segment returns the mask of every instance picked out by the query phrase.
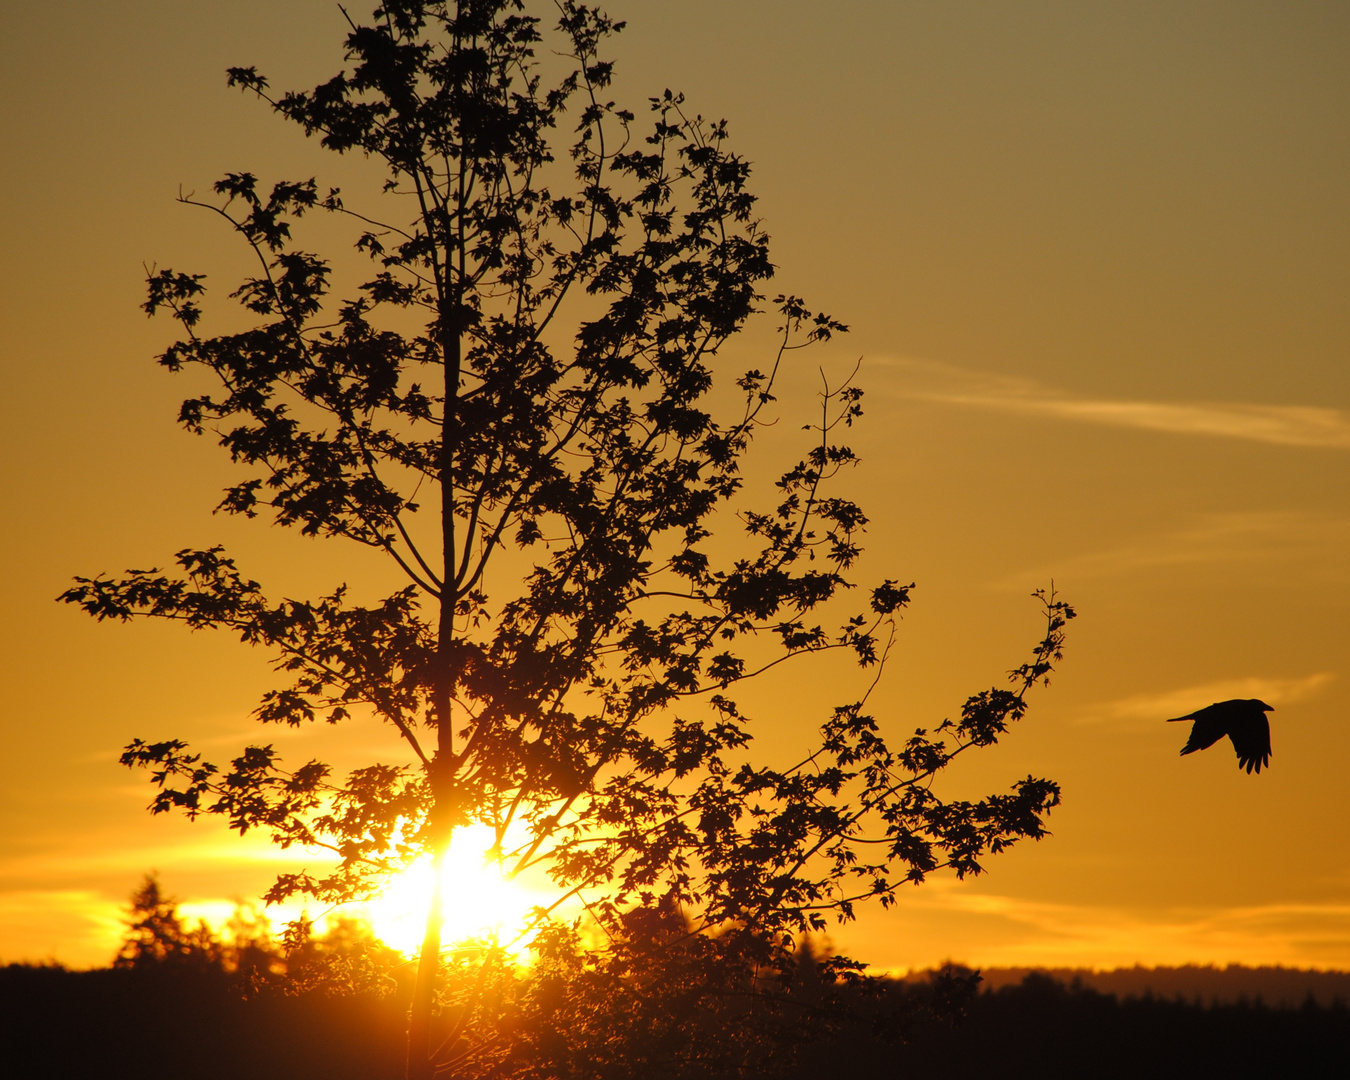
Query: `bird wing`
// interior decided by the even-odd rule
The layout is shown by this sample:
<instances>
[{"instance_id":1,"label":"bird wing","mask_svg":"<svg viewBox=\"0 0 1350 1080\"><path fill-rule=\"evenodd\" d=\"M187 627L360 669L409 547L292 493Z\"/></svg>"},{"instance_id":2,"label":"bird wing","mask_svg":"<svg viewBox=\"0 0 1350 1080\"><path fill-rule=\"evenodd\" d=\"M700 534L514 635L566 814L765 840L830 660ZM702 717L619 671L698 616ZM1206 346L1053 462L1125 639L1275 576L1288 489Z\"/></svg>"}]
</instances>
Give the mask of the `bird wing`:
<instances>
[{"instance_id":1,"label":"bird wing","mask_svg":"<svg viewBox=\"0 0 1350 1080\"><path fill-rule=\"evenodd\" d=\"M1245 768L1247 773L1260 772L1263 765L1268 765L1271 751L1269 720L1263 710L1253 707L1245 710L1229 724L1228 733L1236 752L1240 768Z\"/></svg>"},{"instance_id":2,"label":"bird wing","mask_svg":"<svg viewBox=\"0 0 1350 1080\"><path fill-rule=\"evenodd\" d=\"M1214 706L1208 706L1190 715L1176 718L1168 722L1193 721L1193 725L1186 743L1180 753L1184 755L1208 748L1228 733L1228 718L1220 711L1215 711Z\"/></svg>"}]
</instances>

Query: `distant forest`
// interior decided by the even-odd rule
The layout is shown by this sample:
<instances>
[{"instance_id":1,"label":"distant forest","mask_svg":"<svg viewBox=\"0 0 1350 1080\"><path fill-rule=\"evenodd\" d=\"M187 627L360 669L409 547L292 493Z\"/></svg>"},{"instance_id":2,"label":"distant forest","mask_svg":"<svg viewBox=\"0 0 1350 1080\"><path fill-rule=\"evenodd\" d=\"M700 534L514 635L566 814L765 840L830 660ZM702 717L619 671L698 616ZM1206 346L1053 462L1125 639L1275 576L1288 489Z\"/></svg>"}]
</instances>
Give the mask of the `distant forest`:
<instances>
[{"instance_id":1,"label":"distant forest","mask_svg":"<svg viewBox=\"0 0 1350 1080\"><path fill-rule=\"evenodd\" d=\"M1350 973L1269 966L1249 967L1240 965L1216 966L1187 965L1178 967L1136 967L1099 971L1089 969L1008 967L982 969L982 988L987 992L1020 985L1029 976L1048 977L1066 986L1079 986L1122 999L1153 997L1205 1005L1251 1003L1286 1009L1300 1007L1310 1000L1323 1007L1350 1004Z\"/></svg>"}]
</instances>

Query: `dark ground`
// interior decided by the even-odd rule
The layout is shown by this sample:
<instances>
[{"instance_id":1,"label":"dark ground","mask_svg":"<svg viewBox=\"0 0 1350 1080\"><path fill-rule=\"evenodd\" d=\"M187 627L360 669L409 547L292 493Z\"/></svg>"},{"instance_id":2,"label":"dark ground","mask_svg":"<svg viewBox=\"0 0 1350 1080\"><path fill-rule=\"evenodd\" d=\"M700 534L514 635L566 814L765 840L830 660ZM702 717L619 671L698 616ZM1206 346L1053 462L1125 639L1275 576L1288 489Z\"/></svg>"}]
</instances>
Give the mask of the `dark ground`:
<instances>
[{"instance_id":1,"label":"dark ground","mask_svg":"<svg viewBox=\"0 0 1350 1080\"><path fill-rule=\"evenodd\" d=\"M1150 997L1120 999L1086 987L1069 985L1035 972L1019 983L977 995L963 1019L951 1025L932 1025L898 1048L859 1038L818 1049L799 1080L818 1077L919 1077L946 1080L1090 1078L1096 1080L1120 1078L1341 1078L1350 1077L1350 1012L1342 1002L1325 1007L1310 999L1298 1008L1274 1008L1253 1002L1212 1005Z\"/></svg>"},{"instance_id":2,"label":"dark ground","mask_svg":"<svg viewBox=\"0 0 1350 1080\"><path fill-rule=\"evenodd\" d=\"M78 972L13 965L0 971L0 1076L10 1080L80 1080L97 1078L151 1080L396 1080L399 1076L404 1012L391 999L271 996L244 1001L225 979L120 969L102 969Z\"/></svg>"},{"instance_id":3,"label":"dark ground","mask_svg":"<svg viewBox=\"0 0 1350 1080\"><path fill-rule=\"evenodd\" d=\"M280 1080L392 1080L400 1074L402 1007L394 998L269 995L244 1001L225 979L112 969L83 972L15 965L0 970L0 1075L9 1080L137 1077L147 1080ZM797 1080L834 1077L1006 1078L1225 1077L1350 1078L1350 1012L1341 1000L1325 1006L1310 998L1295 1008L1274 1008L1251 1000L1208 1005L1156 997L1118 998L1082 985L1069 985L1033 972L1020 982L980 994L971 1002L963 1019L922 1024L901 1044L878 1039L866 1026L809 1050Z\"/></svg>"}]
</instances>

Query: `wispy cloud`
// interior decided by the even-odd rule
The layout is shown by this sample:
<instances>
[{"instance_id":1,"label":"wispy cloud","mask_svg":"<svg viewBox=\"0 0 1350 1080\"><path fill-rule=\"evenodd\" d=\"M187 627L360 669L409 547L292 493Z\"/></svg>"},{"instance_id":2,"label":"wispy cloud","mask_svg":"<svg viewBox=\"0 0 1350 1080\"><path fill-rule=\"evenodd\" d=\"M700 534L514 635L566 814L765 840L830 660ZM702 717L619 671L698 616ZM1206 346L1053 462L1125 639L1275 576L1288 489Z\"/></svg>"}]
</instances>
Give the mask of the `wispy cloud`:
<instances>
[{"instance_id":1,"label":"wispy cloud","mask_svg":"<svg viewBox=\"0 0 1350 1080\"><path fill-rule=\"evenodd\" d=\"M1185 715L1188 711L1210 702L1238 698L1258 698L1277 707L1294 703L1317 696L1337 678L1333 672L1318 672L1303 677L1283 678L1241 677L1151 693L1133 695L1105 703L1078 716L1078 723L1133 721L1147 721L1151 724L1162 718Z\"/></svg>"},{"instance_id":2,"label":"wispy cloud","mask_svg":"<svg viewBox=\"0 0 1350 1080\"><path fill-rule=\"evenodd\" d=\"M265 868L269 871L331 863L333 855L304 849L281 849L258 833L240 837L220 831L214 838L189 837L155 843L108 844L91 851L71 841L56 848L30 851L0 859L0 896L7 888L38 887L37 882L50 881L68 885L116 875L133 881L149 867L170 866L182 871Z\"/></svg>"},{"instance_id":3,"label":"wispy cloud","mask_svg":"<svg viewBox=\"0 0 1350 1080\"><path fill-rule=\"evenodd\" d=\"M6 928L6 955L1 959L6 962L26 962L57 961L76 966L90 966L107 963L112 957L125 926L120 908L94 890L60 890L0 891L0 921Z\"/></svg>"},{"instance_id":4,"label":"wispy cloud","mask_svg":"<svg viewBox=\"0 0 1350 1080\"><path fill-rule=\"evenodd\" d=\"M1284 902L1205 909L1190 907L1147 908L1085 903L1057 903L986 893L967 883L934 879L904 898L895 911L887 948L880 942L858 952L875 956L890 969L933 967L949 959L979 966L1053 966L1107 968L1136 965L1171 965L1239 962L1250 965L1273 964L1327 968L1350 966L1350 904Z\"/></svg>"},{"instance_id":5,"label":"wispy cloud","mask_svg":"<svg viewBox=\"0 0 1350 1080\"><path fill-rule=\"evenodd\" d=\"M1350 516L1313 512L1273 510L1200 515L1183 527L1153 532L1118 546L1074 556L1055 564L1059 577L1079 579L1129 574L1166 567L1194 564L1231 564L1253 560L1334 558L1338 566L1350 540ZM1035 574L1022 575L1018 582L1044 579L1039 568Z\"/></svg>"},{"instance_id":6,"label":"wispy cloud","mask_svg":"<svg viewBox=\"0 0 1350 1080\"><path fill-rule=\"evenodd\" d=\"M950 405L1159 432L1231 438L1287 446L1350 449L1350 412L1318 406L1197 402L1189 403L1094 399L1051 388L1029 380L994 375L929 361L890 359L882 363L904 371L905 381L889 389L900 397Z\"/></svg>"}]
</instances>

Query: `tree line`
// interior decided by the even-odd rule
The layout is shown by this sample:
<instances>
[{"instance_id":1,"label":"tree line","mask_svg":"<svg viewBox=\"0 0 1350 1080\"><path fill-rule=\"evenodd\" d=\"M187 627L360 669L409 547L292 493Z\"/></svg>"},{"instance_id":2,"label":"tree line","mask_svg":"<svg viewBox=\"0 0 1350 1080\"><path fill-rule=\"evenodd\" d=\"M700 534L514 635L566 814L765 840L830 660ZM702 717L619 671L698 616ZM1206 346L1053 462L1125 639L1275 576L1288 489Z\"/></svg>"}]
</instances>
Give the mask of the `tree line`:
<instances>
[{"instance_id":1,"label":"tree line","mask_svg":"<svg viewBox=\"0 0 1350 1080\"><path fill-rule=\"evenodd\" d=\"M13 1078L188 1076L201 1080L247 1077L254 1080L392 1080L403 1072L401 1053L415 974L402 955L382 945L358 922L336 920L323 934L273 936L265 920L245 906L219 931L186 922L152 877L133 893L124 939L108 967L87 972L19 964L0 969L0 1070ZM722 1078L768 1075L769 1065L791 1080L825 1080L839 1076L1058 1077L1342 1076L1350 1065L1350 1015L1343 997L1322 1005L1309 996L1295 1007L1273 1008L1251 997L1207 1004L1152 995L1118 996L1041 971L991 972L989 981L965 968L855 986L851 998L832 997L815 954L806 952L789 995L794 999L794 1032L761 1030L767 1046L756 1071L729 1061L686 1062L677 1069L642 1056L634 1022L621 1035L634 1045L622 1054L607 1054L595 1039L578 1040L565 1055L555 1045L546 1058L513 1060L512 1069L532 1075L619 1080L647 1075ZM662 1039L659 999L641 1018L649 1048ZM1187 969L1157 969L1149 974L1159 987ZM1227 980L1237 985L1261 969L1228 970Z\"/></svg>"}]
</instances>

